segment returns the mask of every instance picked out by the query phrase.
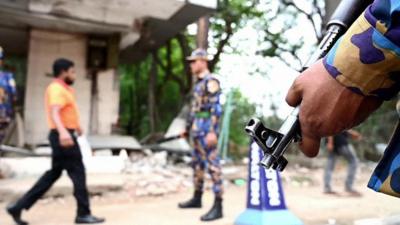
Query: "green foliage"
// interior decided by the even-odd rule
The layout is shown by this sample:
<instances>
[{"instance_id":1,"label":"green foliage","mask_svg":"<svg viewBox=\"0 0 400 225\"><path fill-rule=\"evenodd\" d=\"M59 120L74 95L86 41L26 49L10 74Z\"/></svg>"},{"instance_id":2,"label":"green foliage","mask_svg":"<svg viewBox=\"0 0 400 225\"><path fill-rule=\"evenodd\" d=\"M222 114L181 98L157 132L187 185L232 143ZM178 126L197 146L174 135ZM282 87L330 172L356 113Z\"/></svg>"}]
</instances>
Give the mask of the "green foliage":
<instances>
[{"instance_id":1,"label":"green foliage","mask_svg":"<svg viewBox=\"0 0 400 225\"><path fill-rule=\"evenodd\" d=\"M238 29L242 28L246 25L249 20L256 18L260 18L263 14L260 10L257 9L256 5L258 4L257 1L247 0L220 0L217 12L212 18L211 27L212 31L219 32L220 35L222 35L224 30L226 27L226 23L232 23L233 31L237 31Z\"/></svg>"},{"instance_id":2,"label":"green foliage","mask_svg":"<svg viewBox=\"0 0 400 225\"><path fill-rule=\"evenodd\" d=\"M229 157L235 160L240 159L247 156L249 145L250 137L245 133L244 128L250 118L256 116L256 106L250 102L247 98L243 96L239 89L233 89L232 92L233 96L232 100L233 104L233 108L230 121L230 128L229 139L230 143L228 153Z\"/></svg>"},{"instance_id":3,"label":"green foliage","mask_svg":"<svg viewBox=\"0 0 400 225\"><path fill-rule=\"evenodd\" d=\"M119 65L120 83L120 106L119 125L125 130L126 134L134 135L140 137L142 137L149 133L149 125L147 101L148 93L148 75L150 68L150 58L148 58L137 65Z\"/></svg>"},{"instance_id":4,"label":"green foliage","mask_svg":"<svg viewBox=\"0 0 400 225\"><path fill-rule=\"evenodd\" d=\"M170 123L180 110L185 99L191 87L191 76L188 72L185 58L195 46L195 37L183 32L171 40L155 52L157 59L157 71L156 104L157 124L156 131L165 131ZM120 109L120 115L119 124L127 134L133 135L142 138L150 132L149 122L148 95L149 79L152 57L150 57L135 65L120 65L119 68L121 88ZM216 13L211 17L210 29L209 33L211 37L210 47L218 50L213 60L210 64L212 70L214 69L225 46L229 46L229 39L234 32L246 25L246 21L252 18L261 16L262 14L254 8L255 2L244 0L224 0L219 2L219 6ZM233 125L237 130L233 131L231 135L234 139L234 142L242 145L247 142L248 137L243 135L243 125L249 117L242 116L240 126ZM239 106L234 118L237 118L243 114L249 114L252 109L247 100L240 100L239 103L245 107Z\"/></svg>"},{"instance_id":5,"label":"green foliage","mask_svg":"<svg viewBox=\"0 0 400 225\"><path fill-rule=\"evenodd\" d=\"M182 106L189 85L191 81L187 78L184 64L185 62L179 42L174 38L166 45L156 51L154 55L156 57L157 69L157 81L155 90L156 102L156 131L165 131L173 119L178 113ZM139 138L142 138L150 133L150 122L148 102L149 88L149 76L153 58L150 54L148 57L137 64L129 65L125 64L119 65L120 81L120 115L119 124L126 134L133 135ZM193 37L186 37L188 44L192 44L194 41Z\"/></svg>"},{"instance_id":6,"label":"green foliage","mask_svg":"<svg viewBox=\"0 0 400 225\"><path fill-rule=\"evenodd\" d=\"M230 141L237 145L242 146L247 146L249 143L249 138L245 132L244 128L251 117L256 116L256 106L250 102L247 98L243 96L239 89L233 89L233 100L234 104L233 109L231 116L230 135Z\"/></svg>"},{"instance_id":7,"label":"green foliage","mask_svg":"<svg viewBox=\"0 0 400 225\"><path fill-rule=\"evenodd\" d=\"M281 0L277 1L271 0L266 0L261 2L258 7L264 8L267 13L263 14L262 18L256 21L257 29L261 30L259 37L260 45L260 49L259 54L268 58L278 58L290 67L297 70L301 69L302 64L307 60L308 55L312 52L316 45L321 39L322 23L322 19L324 16L324 1L320 0L306 0L301 3L296 4L297 1L289 0ZM309 38L305 33L301 33L299 27L303 27L306 30L313 30L314 40ZM297 35L294 39L293 35ZM305 37L307 37L307 41L305 41ZM308 10L302 9L307 8Z\"/></svg>"},{"instance_id":8,"label":"green foliage","mask_svg":"<svg viewBox=\"0 0 400 225\"><path fill-rule=\"evenodd\" d=\"M232 36L239 30L243 28L248 25L248 22L258 18L262 18L263 12L257 8L258 2L253 0L220 0L219 2L217 11L210 19L209 44L210 48L215 50L214 58L210 64L210 69L213 70L217 67L217 63L221 54L223 51L238 54L242 53L237 51L236 46L231 46L229 41Z\"/></svg>"}]
</instances>

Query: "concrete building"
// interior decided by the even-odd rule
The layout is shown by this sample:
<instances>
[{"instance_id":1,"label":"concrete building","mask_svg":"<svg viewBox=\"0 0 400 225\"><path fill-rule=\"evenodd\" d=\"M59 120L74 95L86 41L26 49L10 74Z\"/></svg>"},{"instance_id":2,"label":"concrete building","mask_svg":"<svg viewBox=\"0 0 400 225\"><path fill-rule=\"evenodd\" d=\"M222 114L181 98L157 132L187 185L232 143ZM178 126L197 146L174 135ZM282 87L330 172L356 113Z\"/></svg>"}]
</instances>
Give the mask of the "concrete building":
<instances>
[{"instance_id":1,"label":"concrete building","mask_svg":"<svg viewBox=\"0 0 400 225\"><path fill-rule=\"evenodd\" d=\"M158 48L169 39L202 16L212 12L216 7L216 0L81 0L0 0L0 45L4 47L7 55L17 55L26 61L24 112L25 138L27 144L33 145L41 142L46 139L47 129L44 112L44 101L43 97L46 85L51 81L51 65L56 58L63 57L72 59L76 64L78 78L75 88L77 92L78 103L81 111L81 121L85 130L93 134L107 135L111 133L112 124L116 123L118 115L119 97L119 85L116 67L119 62L135 62L141 60L150 50Z\"/></svg>"}]
</instances>

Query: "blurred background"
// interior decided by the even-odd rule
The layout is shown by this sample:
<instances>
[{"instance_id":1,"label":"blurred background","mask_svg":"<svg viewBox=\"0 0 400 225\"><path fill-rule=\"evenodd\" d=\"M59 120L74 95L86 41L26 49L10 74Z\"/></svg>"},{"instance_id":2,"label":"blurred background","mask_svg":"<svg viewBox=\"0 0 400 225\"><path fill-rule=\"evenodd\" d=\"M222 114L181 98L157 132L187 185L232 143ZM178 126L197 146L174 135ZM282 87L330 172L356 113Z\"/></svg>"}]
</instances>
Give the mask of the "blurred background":
<instances>
[{"instance_id":1,"label":"blurred background","mask_svg":"<svg viewBox=\"0 0 400 225\"><path fill-rule=\"evenodd\" d=\"M47 84L52 80L51 65L56 58L65 57L75 61L78 75L76 87L82 123L87 137L85 162L88 172L88 183L93 201L94 211L105 216L110 224L201 224L196 219L201 213L194 210L187 213L176 211L177 199L188 195L193 191L189 166L191 146L183 138L162 143L163 139L183 132L187 109L194 80L185 57L197 48L205 48L212 57L209 66L221 81L223 92L224 114L219 149L224 162L226 192L225 218L212 224L231 224L245 207L249 138L243 130L250 117L258 117L271 127L277 129L290 111L284 100L286 92L303 64L322 38L325 23L339 2L338 0L88 0L0 0L0 46L5 50L5 69L14 73L17 85L16 115L9 127L0 152L0 207L4 208L7 203L23 193L50 164L43 96ZM358 198L344 195L336 196L323 195L322 179L326 152L323 144L319 157L307 160L294 145L289 152L289 167L282 175L288 207L307 225L338 224L400 224L396 219L400 212L396 199L372 192L366 188L368 178L382 154L398 118L394 100L387 102L363 124L354 129L363 135L363 140L352 143L360 161L355 187L364 195ZM69 181L64 177L26 217L34 224L70 224L73 213L70 209L74 207ZM337 190L342 190L346 172L346 162L339 162L333 180ZM0 216L0 224L13 224L2 210ZM43 221L38 219L50 211L55 215L53 220Z\"/></svg>"}]
</instances>

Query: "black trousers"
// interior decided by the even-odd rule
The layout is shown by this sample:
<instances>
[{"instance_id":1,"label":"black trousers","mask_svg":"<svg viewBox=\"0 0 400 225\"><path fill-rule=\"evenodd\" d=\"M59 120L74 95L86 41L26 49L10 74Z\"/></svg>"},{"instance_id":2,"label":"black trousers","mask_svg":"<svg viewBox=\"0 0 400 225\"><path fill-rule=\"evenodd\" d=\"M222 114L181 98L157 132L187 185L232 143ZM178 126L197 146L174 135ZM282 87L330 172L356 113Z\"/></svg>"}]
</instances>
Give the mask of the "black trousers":
<instances>
[{"instance_id":1,"label":"black trousers","mask_svg":"<svg viewBox=\"0 0 400 225\"><path fill-rule=\"evenodd\" d=\"M59 133L55 130L50 130L49 139L52 150L52 166L50 170L46 171L31 189L16 203L16 207L21 210L24 209L28 209L32 207L38 199L44 195L58 179L61 175L64 169L67 171L68 175L72 181L74 188L74 196L77 202L77 215L80 216L90 214L90 210L88 193L86 185L86 180L85 169L83 164L81 152L73 130L69 130L75 143L73 147L67 148L60 146L59 139Z\"/></svg>"}]
</instances>

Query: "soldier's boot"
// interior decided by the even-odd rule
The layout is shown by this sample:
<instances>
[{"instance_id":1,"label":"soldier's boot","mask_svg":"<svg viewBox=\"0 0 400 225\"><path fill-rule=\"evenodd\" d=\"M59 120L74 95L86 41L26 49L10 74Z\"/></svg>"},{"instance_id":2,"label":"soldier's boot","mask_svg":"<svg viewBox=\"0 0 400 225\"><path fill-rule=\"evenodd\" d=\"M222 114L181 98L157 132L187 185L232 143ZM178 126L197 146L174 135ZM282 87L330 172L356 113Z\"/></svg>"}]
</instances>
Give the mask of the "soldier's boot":
<instances>
[{"instance_id":1,"label":"soldier's boot","mask_svg":"<svg viewBox=\"0 0 400 225\"><path fill-rule=\"evenodd\" d=\"M208 212L200 218L202 222L203 221L212 221L223 217L222 206L222 198L220 197L216 197L213 205L209 212Z\"/></svg>"},{"instance_id":2,"label":"soldier's boot","mask_svg":"<svg viewBox=\"0 0 400 225\"><path fill-rule=\"evenodd\" d=\"M201 191L195 191L193 197L187 201L179 203L178 206L180 208L201 208L202 206L202 196L203 192Z\"/></svg>"}]
</instances>

